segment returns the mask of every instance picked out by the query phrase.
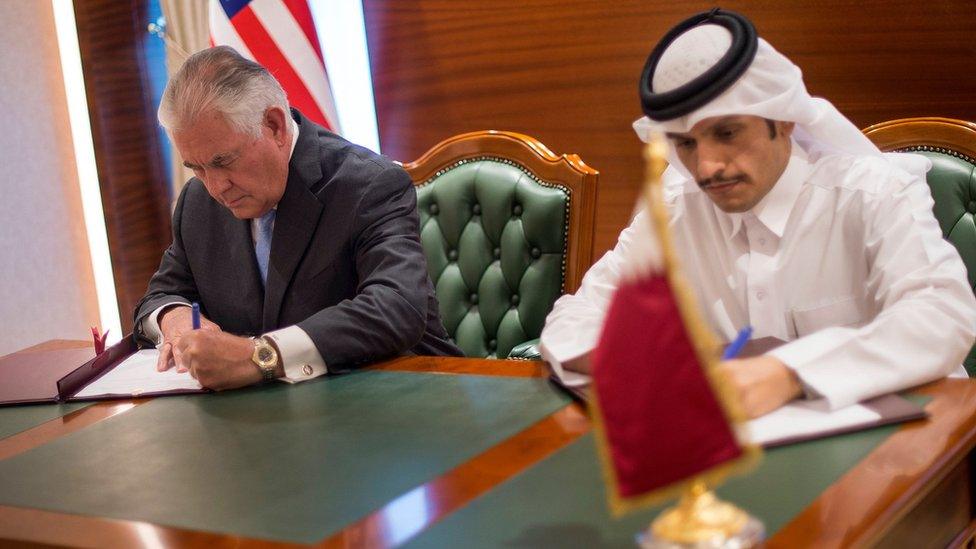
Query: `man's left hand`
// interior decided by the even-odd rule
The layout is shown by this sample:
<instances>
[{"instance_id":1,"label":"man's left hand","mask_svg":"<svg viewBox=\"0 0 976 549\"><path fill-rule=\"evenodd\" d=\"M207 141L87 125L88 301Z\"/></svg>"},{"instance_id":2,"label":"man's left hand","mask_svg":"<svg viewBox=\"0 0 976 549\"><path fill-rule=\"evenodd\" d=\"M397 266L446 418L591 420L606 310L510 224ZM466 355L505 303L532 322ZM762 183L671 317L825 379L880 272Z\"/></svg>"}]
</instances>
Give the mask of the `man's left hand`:
<instances>
[{"instance_id":1,"label":"man's left hand","mask_svg":"<svg viewBox=\"0 0 976 549\"><path fill-rule=\"evenodd\" d=\"M191 375L200 382L203 387L219 391L252 385L262 380L262 374L251 358L254 351L254 342L250 339L229 334L225 332L214 332L202 330L195 330L185 334L179 339L177 346L182 356L183 365L188 368Z\"/></svg>"},{"instance_id":2,"label":"man's left hand","mask_svg":"<svg viewBox=\"0 0 976 549\"><path fill-rule=\"evenodd\" d=\"M774 356L762 355L757 357L724 361L719 365L719 369L738 394L744 412L749 419L754 418L775 410L790 401L802 395L802 388L795 373Z\"/></svg>"}]
</instances>

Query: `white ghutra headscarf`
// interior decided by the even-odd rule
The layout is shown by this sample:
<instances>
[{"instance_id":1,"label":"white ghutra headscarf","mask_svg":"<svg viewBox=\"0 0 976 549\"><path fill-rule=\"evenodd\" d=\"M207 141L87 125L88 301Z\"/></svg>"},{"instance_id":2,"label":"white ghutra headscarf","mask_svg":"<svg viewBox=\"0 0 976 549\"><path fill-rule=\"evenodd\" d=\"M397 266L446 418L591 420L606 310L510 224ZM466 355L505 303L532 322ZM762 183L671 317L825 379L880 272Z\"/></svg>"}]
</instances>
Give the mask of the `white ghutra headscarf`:
<instances>
[{"instance_id":1,"label":"white ghutra headscarf","mask_svg":"<svg viewBox=\"0 0 976 549\"><path fill-rule=\"evenodd\" d=\"M793 138L814 160L825 154L838 153L858 156L865 155L882 157L914 175L923 177L931 166L929 160L920 155L897 153L883 153L826 99L810 96L803 81L801 69L759 37L757 52L751 64L738 80L716 98L686 115L666 121L654 121L645 116L634 122L633 126L641 140L647 142L653 132L687 133L696 124L706 118L733 115L753 115L771 120L795 122ZM652 79L654 93L663 93L673 90L689 82L716 64L732 44L732 35L726 28L715 24L703 24L694 27L677 37L662 54ZM677 175L671 170L676 170L687 179L691 175L678 160L672 144L669 148L671 164L665 179L673 182Z\"/></svg>"}]
</instances>

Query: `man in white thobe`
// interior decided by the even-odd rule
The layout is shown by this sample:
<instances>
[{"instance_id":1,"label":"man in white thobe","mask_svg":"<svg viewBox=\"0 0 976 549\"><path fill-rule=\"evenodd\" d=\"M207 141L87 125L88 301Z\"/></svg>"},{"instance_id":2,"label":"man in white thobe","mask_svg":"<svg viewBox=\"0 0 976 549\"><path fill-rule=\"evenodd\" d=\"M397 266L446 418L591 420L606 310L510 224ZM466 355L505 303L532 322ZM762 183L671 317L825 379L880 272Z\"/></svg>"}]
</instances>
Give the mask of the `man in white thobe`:
<instances>
[{"instance_id":1,"label":"man in white thobe","mask_svg":"<svg viewBox=\"0 0 976 549\"><path fill-rule=\"evenodd\" d=\"M683 273L693 288L706 319L718 336L730 342L741 328L751 324L754 338L776 338L787 343L757 357L722 362L720 368L738 391L747 414L754 418L797 398L824 398L833 409L950 375L966 375L960 364L976 338L976 300L967 284L965 268L956 250L942 238L924 176L930 165L922 156L883 154L826 100L808 96L799 69L760 38L753 58L735 82L686 113L660 115L647 100L657 94L679 93L717 64L738 41L729 29L706 20L673 37L644 76L649 92L642 97L647 117L634 123L639 136L646 141L653 130L668 136L671 165L665 178L671 230ZM650 237L647 212L640 211L615 246L588 271L578 292L558 299L540 338L543 356L566 381L574 383L573 371L588 373L590 351L595 347L606 310L622 272L638 259L637 243Z\"/></svg>"}]
</instances>

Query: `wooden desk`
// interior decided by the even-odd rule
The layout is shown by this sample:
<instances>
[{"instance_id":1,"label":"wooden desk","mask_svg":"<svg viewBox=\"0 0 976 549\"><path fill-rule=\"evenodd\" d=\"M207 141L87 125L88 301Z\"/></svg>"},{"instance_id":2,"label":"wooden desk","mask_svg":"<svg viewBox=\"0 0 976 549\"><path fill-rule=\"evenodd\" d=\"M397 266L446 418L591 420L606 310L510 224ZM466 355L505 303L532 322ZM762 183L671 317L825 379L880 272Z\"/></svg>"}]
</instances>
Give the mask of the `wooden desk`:
<instances>
[{"instance_id":1,"label":"wooden desk","mask_svg":"<svg viewBox=\"0 0 976 549\"><path fill-rule=\"evenodd\" d=\"M976 507L973 496L973 450L976 445L976 381L943 380L918 389L933 399L927 406L931 421L905 425L845 474L767 542L768 547L836 547L877 545L887 547L965 546L976 532ZM314 545L318 547L390 547L404 542L510 478L571 443L591 429L582 407L573 403L474 458L385 504L369 515ZM0 544L27 542L37 544L102 546L277 547L296 545L174 528L146 523L76 515L0 505ZM149 402L145 399L96 404L0 441L0 459L11 457ZM546 375L541 363L513 361L413 357L391 360L372 368L387 371L534 377ZM388 526L397 502L421 493L428 502L428 513L404 529L402 522L395 531ZM88 344L79 342L51 342L21 352Z\"/></svg>"}]
</instances>

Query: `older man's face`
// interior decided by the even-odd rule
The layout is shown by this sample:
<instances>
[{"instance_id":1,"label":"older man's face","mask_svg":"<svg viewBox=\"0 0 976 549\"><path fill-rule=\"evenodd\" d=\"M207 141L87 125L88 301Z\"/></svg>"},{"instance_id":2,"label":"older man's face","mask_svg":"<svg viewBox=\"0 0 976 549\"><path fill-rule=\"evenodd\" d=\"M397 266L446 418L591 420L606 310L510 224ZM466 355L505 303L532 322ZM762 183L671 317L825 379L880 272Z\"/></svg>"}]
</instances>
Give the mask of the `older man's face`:
<instances>
[{"instance_id":1,"label":"older man's face","mask_svg":"<svg viewBox=\"0 0 976 549\"><path fill-rule=\"evenodd\" d=\"M792 123L774 121L772 130L765 119L754 116L737 115L707 118L699 122L687 133L668 133L679 159L702 189L719 208L727 212L745 212L754 207L774 186L785 169L790 156L790 137L793 127Z\"/></svg>"},{"instance_id":2,"label":"older man's face","mask_svg":"<svg viewBox=\"0 0 976 549\"><path fill-rule=\"evenodd\" d=\"M286 185L291 144L286 115L280 108L270 108L265 114L260 136L256 139L250 135L236 131L218 112L206 113L190 126L172 135L173 141L185 163L204 184L210 195L240 219L250 219L259 217L270 210L281 199Z\"/></svg>"}]
</instances>

